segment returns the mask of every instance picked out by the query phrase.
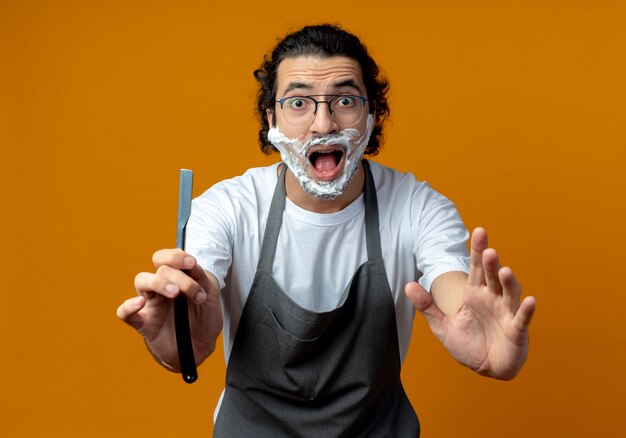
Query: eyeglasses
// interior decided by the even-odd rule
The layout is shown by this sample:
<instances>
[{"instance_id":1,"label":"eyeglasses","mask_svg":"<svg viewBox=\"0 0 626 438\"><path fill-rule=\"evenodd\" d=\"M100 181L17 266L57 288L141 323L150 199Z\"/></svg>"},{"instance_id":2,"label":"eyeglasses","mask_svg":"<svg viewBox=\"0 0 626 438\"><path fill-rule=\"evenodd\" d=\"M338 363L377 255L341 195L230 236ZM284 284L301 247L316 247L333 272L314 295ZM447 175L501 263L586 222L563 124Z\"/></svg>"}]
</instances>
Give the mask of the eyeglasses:
<instances>
[{"instance_id":1,"label":"eyeglasses","mask_svg":"<svg viewBox=\"0 0 626 438\"><path fill-rule=\"evenodd\" d=\"M295 126L308 124L313 121L318 109L319 103L327 103L331 117L341 126L348 126L355 125L361 120L367 98L355 95L310 95L308 96L293 96L280 99L276 101L280 106L286 122ZM313 97L331 97L327 100L317 100Z\"/></svg>"}]
</instances>

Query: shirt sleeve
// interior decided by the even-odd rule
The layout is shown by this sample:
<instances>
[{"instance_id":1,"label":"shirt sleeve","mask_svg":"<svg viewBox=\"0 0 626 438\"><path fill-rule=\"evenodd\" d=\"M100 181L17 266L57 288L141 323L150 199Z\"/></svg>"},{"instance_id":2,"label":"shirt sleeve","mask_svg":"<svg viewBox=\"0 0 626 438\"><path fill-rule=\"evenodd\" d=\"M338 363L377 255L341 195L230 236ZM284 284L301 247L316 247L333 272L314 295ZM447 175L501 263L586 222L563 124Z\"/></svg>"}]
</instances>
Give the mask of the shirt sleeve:
<instances>
[{"instance_id":1,"label":"shirt sleeve","mask_svg":"<svg viewBox=\"0 0 626 438\"><path fill-rule=\"evenodd\" d=\"M454 204L444 196L435 191L425 182L420 187L414 194L412 201L412 232L415 237L413 250L418 270L423 274L418 282L429 292L432 284L439 275L453 271L469 272L469 257L467 245L469 234Z\"/></svg>"},{"instance_id":2,"label":"shirt sleeve","mask_svg":"<svg viewBox=\"0 0 626 438\"><path fill-rule=\"evenodd\" d=\"M226 193L217 187L213 187L197 198L193 200L191 213L186 230L186 251L195 257L202 268L215 276L219 282L221 290L225 284L224 280L230 267L232 260L234 217L232 204Z\"/></svg>"}]
</instances>

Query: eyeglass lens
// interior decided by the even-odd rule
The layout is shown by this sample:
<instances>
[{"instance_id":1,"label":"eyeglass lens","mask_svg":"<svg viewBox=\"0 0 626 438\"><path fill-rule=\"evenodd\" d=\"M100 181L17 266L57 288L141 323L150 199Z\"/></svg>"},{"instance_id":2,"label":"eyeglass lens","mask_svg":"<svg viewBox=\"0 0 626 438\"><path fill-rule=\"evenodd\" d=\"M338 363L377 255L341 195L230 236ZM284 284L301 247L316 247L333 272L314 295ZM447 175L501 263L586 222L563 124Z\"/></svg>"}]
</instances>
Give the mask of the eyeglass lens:
<instances>
[{"instance_id":1,"label":"eyeglass lens","mask_svg":"<svg viewBox=\"0 0 626 438\"><path fill-rule=\"evenodd\" d=\"M321 104L328 104L332 118L339 124L345 126L353 125L359 122L362 116L364 107L363 102L358 96L344 95L341 96L336 96L326 101L317 101L310 97L294 97L285 99L282 104L282 109L286 122L293 125L299 125L308 123L312 121L318 111L322 111Z\"/></svg>"}]
</instances>

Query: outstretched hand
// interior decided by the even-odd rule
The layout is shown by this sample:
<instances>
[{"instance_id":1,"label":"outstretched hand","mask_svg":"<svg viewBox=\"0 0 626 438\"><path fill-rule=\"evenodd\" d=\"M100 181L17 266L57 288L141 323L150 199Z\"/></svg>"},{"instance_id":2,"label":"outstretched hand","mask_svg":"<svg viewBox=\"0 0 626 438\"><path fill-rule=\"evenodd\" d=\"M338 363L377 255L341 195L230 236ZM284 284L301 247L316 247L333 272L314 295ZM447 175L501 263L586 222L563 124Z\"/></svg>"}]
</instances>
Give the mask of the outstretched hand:
<instances>
[{"instance_id":1,"label":"outstretched hand","mask_svg":"<svg viewBox=\"0 0 626 438\"><path fill-rule=\"evenodd\" d=\"M515 377L525 362L528 352L528 329L536 307L535 297L526 297L520 304L521 287L510 268L501 266L497 252L493 249L487 247L487 234L483 228L476 228L471 236L470 274L455 277L465 281L444 281L441 294L458 293L450 288L462 290L462 298L460 306L456 312L444 313L435 301L432 295L427 293L419 284L414 282L407 284L405 291L415 308L421 312L427 320L432 331L456 360L480 374L499 379L508 380Z\"/></svg>"},{"instance_id":2,"label":"outstretched hand","mask_svg":"<svg viewBox=\"0 0 626 438\"><path fill-rule=\"evenodd\" d=\"M222 314L219 295L219 283L213 275L203 270L194 258L179 249L167 249L156 251L153 256L154 273L144 272L138 274L135 279L135 286L138 296L124 301L118 308L117 313L118 317L135 329L144 339L153 356L166 367L172 370L178 370L178 353L175 335L174 312L174 299L180 294L184 294L189 300L189 320L195 359L198 365L213 352L216 340L222 328Z\"/></svg>"}]
</instances>

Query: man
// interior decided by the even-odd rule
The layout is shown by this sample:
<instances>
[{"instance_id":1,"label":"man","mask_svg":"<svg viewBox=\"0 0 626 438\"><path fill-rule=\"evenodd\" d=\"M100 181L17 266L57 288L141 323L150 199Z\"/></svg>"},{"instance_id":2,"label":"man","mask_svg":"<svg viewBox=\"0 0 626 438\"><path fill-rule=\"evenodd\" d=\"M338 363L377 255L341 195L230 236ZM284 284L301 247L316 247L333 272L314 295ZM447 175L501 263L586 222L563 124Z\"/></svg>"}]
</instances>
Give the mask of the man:
<instances>
[{"instance_id":1,"label":"man","mask_svg":"<svg viewBox=\"0 0 626 438\"><path fill-rule=\"evenodd\" d=\"M153 257L156 273L139 273L134 281L139 296L120 305L117 315L141 334L156 360L171 371L179 370L173 322L173 299L182 292L190 299L190 322L194 352L198 365L213 352L222 329L228 365L226 387L218 406L215 436L419 436L419 423L400 383L400 366L408 348L415 308L426 317L432 330L456 360L480 374L500 379L511 379L518 373L528 353L528 328L536 305L532 296L520 302L521 288L510 269L501 267L496 251L488 248L485 229L473 231L469 264L467 254L468 234L453 204L426 184L381 165L361 159L364 154L376 154L388 110L385 97L388 86L363 44L354 36L334 26L308 26L282 39L255 75L260 84L258 110L262 127L259 137L263 152L279 151L284 163L247 171L244 175L218 184L195 200L187 233L188 254L178 250L158 250Z\"/></svg>"}]
</instances>

